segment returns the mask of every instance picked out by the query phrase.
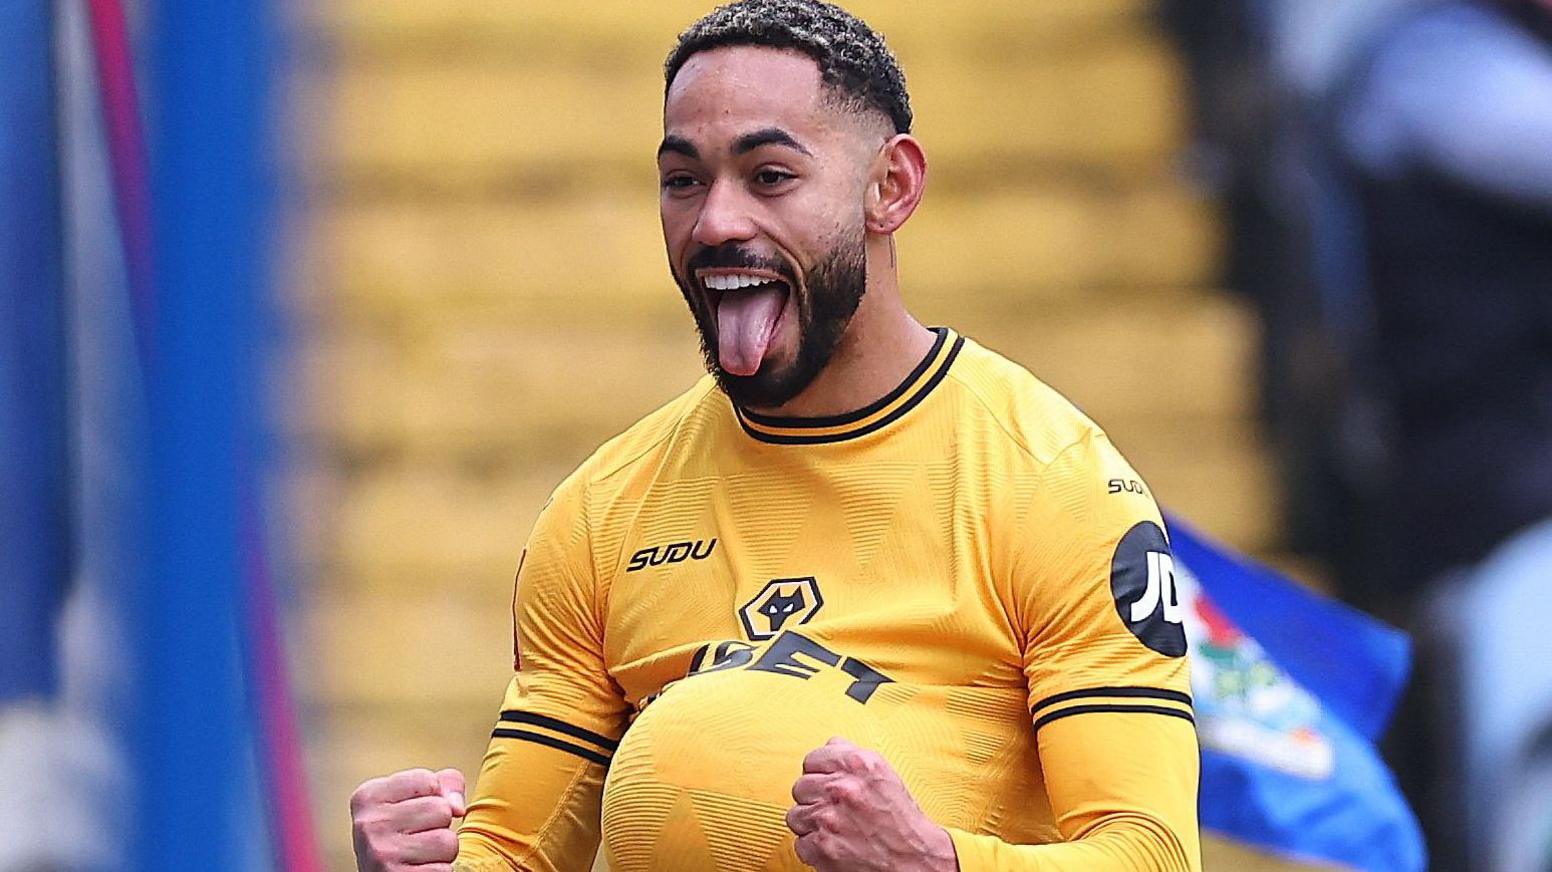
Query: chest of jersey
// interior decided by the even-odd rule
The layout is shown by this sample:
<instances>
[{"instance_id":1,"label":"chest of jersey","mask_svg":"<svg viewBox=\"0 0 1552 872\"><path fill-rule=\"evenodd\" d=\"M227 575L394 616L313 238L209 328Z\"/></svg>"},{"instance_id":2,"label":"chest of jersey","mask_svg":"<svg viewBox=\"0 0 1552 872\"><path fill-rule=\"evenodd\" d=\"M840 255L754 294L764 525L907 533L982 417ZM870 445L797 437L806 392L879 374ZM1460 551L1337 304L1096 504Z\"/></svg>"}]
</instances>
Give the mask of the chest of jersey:
<instances>
[{"instance_id":1,"label":"chest of jersey","mask_svg":"<svg viewBox=\"0 0 1552 872\"><path fill-rule=\"evenodd\" d=\"M948 445L909 457L854 455L846 463L725 461L718 476L675 478L670 486L651 488L638 505L608 592L604 649L612 676L639 711L656 706L655 732L688 727L686 719L728 730L715 741L729 744L752 735L769 750L805 723L816 735L854 722L874 725L894 764L944 822L1038 839L1050 837L1033 749L1019 634L997 590L1002 546L993 505L998 484L973 457ZM698 712L719 710L695 699L720 687L748 686L733 671L770 690L761 697L815 701L749 714L737 728ZM755 757L771 766L770 785L782 786L805 749L791 748L787 758ZM775 730L748 722L778 718L787 725Z\"/></svg>"},{"instance_id":2,"label":"chest of jersey","mask_svg":"<svg viewBox=\"0 0 1552 872\"><path fill-rule=\"evenodd\" d=\"M812 649L799 657L817 668L873 670L899 681L945 685L1022 687L1018 639L995 592L996 542L988 521L985 485L945 456L911 460L884 458L839 464L745 462L706 478L678 478L649 490L636 506L609 588L605 630L606 656L613 676L634 704L649 698L665 685L738 650L767 647L785 634L785 645Z\"/></svg>"}]
</instances>

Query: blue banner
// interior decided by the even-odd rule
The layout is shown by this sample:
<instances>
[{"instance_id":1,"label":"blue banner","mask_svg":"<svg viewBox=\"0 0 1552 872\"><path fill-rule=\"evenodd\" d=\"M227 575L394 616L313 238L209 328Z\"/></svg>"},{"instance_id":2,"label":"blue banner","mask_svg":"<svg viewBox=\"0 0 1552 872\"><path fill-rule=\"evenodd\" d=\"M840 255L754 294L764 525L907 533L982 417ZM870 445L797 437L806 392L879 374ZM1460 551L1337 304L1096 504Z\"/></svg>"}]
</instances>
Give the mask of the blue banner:
<instances>
[{"instance_id":1,"label":"blue banner","mask_svg":"<svg viewBox=\"0 0 1552 872\"><path fill-rule=\"evenodd\" d=\"M1203 829L1245 844L1298 859L1335 863L1369 872L1422 872L1428 864L1420 827L1374 746L1405 682L1409 666L1409 642L1404 634L1335 601L1322 598L1265 569L1205 542L1173 517L1169 524L1178 593L1184 612L1192 665L1192 688L1203 761L1200 813Z\"/></svg>"}]
</instances>

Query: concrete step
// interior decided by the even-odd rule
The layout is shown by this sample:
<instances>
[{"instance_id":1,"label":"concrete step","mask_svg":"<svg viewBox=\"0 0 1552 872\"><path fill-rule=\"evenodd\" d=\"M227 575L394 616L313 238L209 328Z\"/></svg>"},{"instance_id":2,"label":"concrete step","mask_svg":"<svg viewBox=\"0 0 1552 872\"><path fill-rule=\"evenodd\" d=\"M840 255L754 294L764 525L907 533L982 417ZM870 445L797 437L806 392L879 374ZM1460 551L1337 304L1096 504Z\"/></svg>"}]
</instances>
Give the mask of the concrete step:
<instances>
[{"instance_id":1,"label":"concrete step","mask_svg":"<svg viewBox=\"0 0 1552 872\"><path fill-rule=\"evenodd\" d=\"M514 56L580 54L600 63L661 62L681 31L715 4L706 0L660 0L649 5L628 0L598 0L580 15L577 7L560 4L425 3L414 0L342 0L299 8L301 31L321 36L346 56L397 57L406 55L439 58L456 49L461 54ZM1091 0L1082 4L1057 0L978 0L971 15L958 4L901 4L887 0L857 0L846 6L883 33L893 49L904 56L931 52L983 54L990 49L1027 50L1032 42L1045 49L1091 38L1094 34L1145 27L1148 4L1142 0Z\"/></svg>"},{"instance_id":2,"label":"concrete step","mask_svg":"<svg viewBox=\"0 0 1552 872\"><path fill-rule=\"evenodd\" d=\"M327 850L326 868L333 870L355 869L349 839L349 798L356 786L366 780L410 768L458 768L473 788L500 702L501 686L485 705L468 708L425 700L413 705L374 706L320 705L322 725L309 731L308 753L312 800L320 834Z\"/></svg>"},{"instance_id":3,"label":"concrete step","mask_svg":"<svg viewBox=\"0 0 1552 872\"><path fill-rule=\"evenodd\" d=\"M1102 299L1065 309L1042 310L1037 304L1005 312L974 312L971 318L948 321L988 347L1016 361L1064 395L1105 428L1123 425L1142 433L1171 429L1234 426L1248 417L1254 401L1252 375L1260 327L1252 312L1238 301L1225 296L1158 293L1152 299L1122 297L1107 305Z\"/></svg>"},{"instance_id":4,"label":"concrete step","mask_svg":"<svg viewBox=\"0 0 1552 872\"><path fill-rule=\"evenodd\" d=\"M386 591L367 594L331 593L312 600L304 624L303 639L326 642L326 653L298 675L298 690L304 700L346 707L375 706L404 713L456 706L467 712L486 706L493 720L512 669L511 583L504 592L461 593L443 588L437 578L425 578L417 591Z\"/></svg>"},{"instance_id":5,"label":"concrete step","mask_svg":"<svg viewBox=\"0 0 1552 872\"><path fill-rule=\"evenodd\" d=\"M1146 481L1159 505L1209 536L1233 548L1255 553L1277 546L1281 497L1271 459L1261 444L1255 424L1246 423L1234 428L1226 426L1143 431L1130 422L1106 427L1111 438Z\"/></svg>"},{"instance_id":6,"label":"concrete step","mask_svg":"<svg viewBox=\"0 0 1552 872\"><path fill-rule=\"evenodd\" d=\"M553 313L611 311L630 317L679 308L678 293L669 276L653 182L645 177L636 189L600 191L576 198L518 200L500 203L370 203L332 208L318 216L313 271L321 282L311 294L312 305L343 316L386 317L452 307L472 307L486 314L531 317L535 310ZM1119 289L1201 286L1211 274L1220 245L1209 207L1167 176L1120 189L1072 182L1012 187L991 192L935 187L899 236L902 283L914 304L954 301L962 308L1010 308L1087 294L1113 302Z\"/></svg>"},{"instance_id":7,"label":"concrete step","mask_svg":"<svg viewBox=\"0 0 1552 872\"><path fill-rule=\"evenodd\" d=\"M579 179L627 172L653 179L655 147L661 135L662 83L658 58L602 66L586 56L493 58L455 54L432 63L341 63L327 79L316 110L324 168L359 186L399 175L436 180L436 184L474 190L509 188L515 184L573 184ZM1039 162L1134 171L1138 165L1160 166L1183 138L1177 64L1156 36L1127 30L1104 40L1076 44L1057 56L1032 52L1018 58L931 54L907 66L921 138L935 158L964 172L977 166L998 177Z\"/></svg>"},{"instance_id":8,"label":"concrete step","mask_svg":"<svg viewBox=\"0 0 1552 872\"><path fill-rule=\"evenodd\" d=\"M333 334L310 350L307 394L319 400L295 428L301 435L344 456L363 459L425 456L485 465L569 463L691 385L703 371L687 312L665 312L662 321L635 326L606 311L595 311L589 323L560 325L430 313L398 334L390 328L362 328ZM1027 366L1106 426L1124 419L1146 428L1240 420L1249 413L1255 321L1244 308L1225 297L1161 295L1156 299L1046 311L1037 306L962 312L959 304L921 308L926 321L947 323Z\"/></svg>"},{"instance_id":9,"label":"concrete step","mask_svg":"<svg viewBox=\"0 0 1552 872\"><path fill-rule=\"evenodd\" d=\"M318 552L313 574L329 578L331 593L393 598L430 592L451 597L491 597L509 607L516 568L534 521L550 494L571 469L554 466L519 466L500 474L477 475L428 464L365 472L341 484L333 522L334 534ZM330 599L320 606L338 605Z\"/></svg>"}]
</instances>

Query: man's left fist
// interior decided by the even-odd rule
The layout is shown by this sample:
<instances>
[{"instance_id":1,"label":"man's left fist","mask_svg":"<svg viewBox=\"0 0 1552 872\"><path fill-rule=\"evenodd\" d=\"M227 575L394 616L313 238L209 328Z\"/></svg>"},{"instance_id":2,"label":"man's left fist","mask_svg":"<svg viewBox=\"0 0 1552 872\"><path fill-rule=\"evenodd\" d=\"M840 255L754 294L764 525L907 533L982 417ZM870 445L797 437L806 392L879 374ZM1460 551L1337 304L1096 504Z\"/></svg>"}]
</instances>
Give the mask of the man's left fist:
<instances>
[{"instance_id":1,"label":"man's left fist","mask_svg":"<svg viewBox=\"0 0 1552 872\"><path fill-rule=\"evenodd\" d=\"M908 792L900 777L880 754L835 737L803 758L803 773L791 790L796 804L786 815L787 826L797 835L796 852L801 861L823 872L886 872L890 870L925 872L957 872L957 862L953 843L946 831L929 820Z\"/></svg>"}]
</instances>

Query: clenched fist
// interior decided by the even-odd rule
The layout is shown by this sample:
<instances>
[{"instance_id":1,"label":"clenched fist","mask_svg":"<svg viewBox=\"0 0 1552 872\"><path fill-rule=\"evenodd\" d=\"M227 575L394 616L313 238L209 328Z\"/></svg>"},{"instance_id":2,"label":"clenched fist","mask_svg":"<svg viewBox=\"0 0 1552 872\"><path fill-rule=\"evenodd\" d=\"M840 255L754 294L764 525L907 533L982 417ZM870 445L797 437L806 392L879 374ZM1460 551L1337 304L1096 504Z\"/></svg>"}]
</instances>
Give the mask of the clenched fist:
<instances>
[{"instance_id":1,"label":"clenched fist","mask_svg":"<svg viewBox=\"0 0 1552 872\"><path fill-rule=\"evenodd\" d=\"M446 769L434 773L425 769L414 769L363 782L351 796L354 848L359 872L399 872L404 869L419 872L450 872L459 851L453 821L465 813L465 779L457 769Z\"/></svg>"},{"instance_id":2,"label":"clenched fist","mask_svg":"<svg viewBox=\"0 0 1552 872\"><path fill-rule=\"evenodd\" d=\"M795 848L798 858L821 872L953 872L959 868L952 840L945 830L932 822L915 802L898 774L880 754L836 737L804 757L802 774L791 789L795 803L786 816L787 827L797 836Z\"/></svg>"}]
</instances>

